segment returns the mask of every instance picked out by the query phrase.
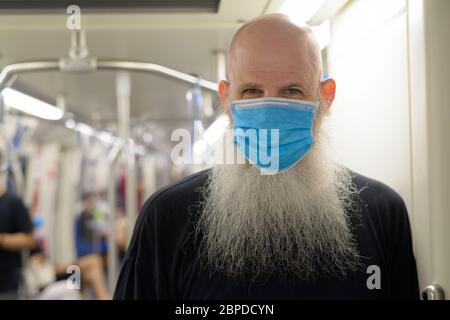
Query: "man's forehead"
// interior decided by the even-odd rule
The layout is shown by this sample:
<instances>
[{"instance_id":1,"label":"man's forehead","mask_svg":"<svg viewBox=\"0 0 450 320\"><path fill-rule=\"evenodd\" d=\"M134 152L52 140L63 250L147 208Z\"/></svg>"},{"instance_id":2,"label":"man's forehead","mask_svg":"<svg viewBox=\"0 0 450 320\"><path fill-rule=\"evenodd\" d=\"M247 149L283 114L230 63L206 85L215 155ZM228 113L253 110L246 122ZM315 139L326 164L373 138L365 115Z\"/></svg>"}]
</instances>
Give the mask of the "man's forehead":
<instances>
[{"instance_id":1,"label":"man's forehead","mask_svg":"<svg viewBox=\"0 0 450 320\"><path fill-rule=\"evenodd\" d=\"M276 64L278 68L285 66L300 66L311 62L314 57L310 48L306 45L298 43L292 44L286 44L281 46L248 42L250 43L244 43L230 52L230 57L234 64L237 64L249 66L254 66L259 69L264 66L269 67Z\"/></svg>"},{"instance_id":2,"label":"man's forehead","mask_svg":"<svg viewBox=\"0 0 450 320\"><path fill-rule=\"evenodd\" d=\"M288 85L291 84L296 83L300 84L304 83L308 83L311 78L310 75L305 73L300 70L270 70L272 69L258 70L243 69L236 73L232 80L233 83L233 79L237 84L247 84L264 85L277 84L282 86L284 84Z\"/></svg>"},{"instance_id":3,"label":"man's forehead","mask_svg":"<svg viewBox=\"0 0 450 320\"><path fill-rule=\"evenodd\" d=\"M307 85L315 80L315 70L311 64L299 60L285 61L281 61L275 58L267 57L267 59L263 59L255 57L255 59L248 59L244 60L238 59L233 60L234 63L229 65L229 80L238 84L247 83L253 83L263 85L276 84L280 86L296 83Z\"/></svg>"},{"instance_id":4,"label":"man's forehead","mask_svg":"<svg viewBox=\"0 0 450 320\"><path fill-rule=\"evenodd\" d=\"M310 78L314 78L316 73L316 66L308 51L304 51L293 49L290 50L273 48L263 48L266 50L259 50L256 48L242 47L235 51L234 55L228 65L228 69L230 80L234 78L251 77L255 76L262 77L269 75L275 77L279 75L288 77L298 81L306 81Z\"/></svg>"},{"instance_id":5,"label":"man's forehead","mask_svg":"<svg viewBox=\"0 0 450 320\"><path fill-rule=\"evenodd\" d=\"M289 75L293 76L298 75L306 75L308 71L312 71L310 65L307 63L303 63L300 61L291 61L290 63L285 61L280 61L273 59L268 59L266 63L258 63L255 61L249 61L240 63L236 61L232 64L230 64L230 70L237 75L244 76L246 75L250 76L254 74L262 75L266 74L279 75Z\"/></svg>"}]
</instances>

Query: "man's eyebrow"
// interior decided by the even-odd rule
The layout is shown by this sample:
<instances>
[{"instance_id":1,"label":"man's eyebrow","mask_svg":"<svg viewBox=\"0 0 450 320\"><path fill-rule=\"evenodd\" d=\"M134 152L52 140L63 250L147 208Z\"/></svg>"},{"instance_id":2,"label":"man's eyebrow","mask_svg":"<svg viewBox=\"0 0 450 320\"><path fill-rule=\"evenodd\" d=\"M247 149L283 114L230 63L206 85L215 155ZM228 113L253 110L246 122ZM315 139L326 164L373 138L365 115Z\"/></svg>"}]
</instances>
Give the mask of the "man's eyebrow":
<instances>
[{"instance_id":1,"label":"man's eyebrow","mask_svg":"<svg viewBox=\"0 0 450 320\"><path fill-rule=\"evenodd\" d=\"M282 86L282 90L283 90L295 87L301 89L302 91L305 90L305 86L300 83L294 83L284 86Z\"/></svg>"},{"instance_id":2,"label":"man's eyebrow","mask_svg":"<svg viewBox=\"0 0 450 320\"><path fill-rule=\"evenodd\" d=\"M260 89L264 86L255 82L247 82L249 83L244 83L239 86L238 89L239 90L248 89L246 88L251 88ZM306 87L303 84L299 83L292 83L290 84L281 86L280 90L284 90L295 87L300 89L301 91L305 91Z\"/></svg>"},{"instance_id":3,"label":"man's eyebrow","mask_svg":"<svg viewBox=\"0 0 450 320\"><path fill-rule=\"evenodd\" d=\"M259 89L263 87L262 85L252 82L248 82L250 83L245 83L239 86L239 90L241 90L245 88L254 88Z\"/></svg>"}]
</instances>

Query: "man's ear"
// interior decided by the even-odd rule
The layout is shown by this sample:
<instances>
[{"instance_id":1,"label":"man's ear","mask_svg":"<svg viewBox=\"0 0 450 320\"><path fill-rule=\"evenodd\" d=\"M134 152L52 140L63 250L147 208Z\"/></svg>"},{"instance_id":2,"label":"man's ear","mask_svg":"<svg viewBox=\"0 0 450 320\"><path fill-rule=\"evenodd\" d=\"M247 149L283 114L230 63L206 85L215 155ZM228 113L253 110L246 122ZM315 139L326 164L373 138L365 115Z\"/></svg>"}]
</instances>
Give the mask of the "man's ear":
<instances>
[{"instance_id":1,"label":"man's ear","mask_svg":"<svg viewBox=\"0 0 450 320\"><path fill-rule=\"evenodd\" d=\"M321 83L320 94L322 103L326 109L328 112L335 98L336 88L336 84L335 80L330 78L322 82Z\"/></svg>"},{"instance_id":2,"label":"man's ear","mask_svg":"<svg viewBox=\"0 0 450 320\"><path fill-rule=\"evenodd\" d=\"M218 84L218 92L219 98L223 108L224 108L225 113L229 113L228 107L229 108L228 104L229 88L229 82L228 82L225 80L220 80Z\"/></svg>"}]
</instances>

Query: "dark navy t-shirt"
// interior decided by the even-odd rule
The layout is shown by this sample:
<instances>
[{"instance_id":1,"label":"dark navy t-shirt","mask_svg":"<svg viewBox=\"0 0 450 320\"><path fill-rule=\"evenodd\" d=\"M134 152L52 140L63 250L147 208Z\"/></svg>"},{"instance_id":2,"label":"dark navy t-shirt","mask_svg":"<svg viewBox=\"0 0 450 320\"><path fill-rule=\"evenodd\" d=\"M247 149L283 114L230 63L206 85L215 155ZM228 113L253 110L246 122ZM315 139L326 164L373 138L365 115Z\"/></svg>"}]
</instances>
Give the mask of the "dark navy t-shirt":
<instances>
[{"instance_id":1,"label":"dark navy t-shirt","mask_svg":"<svg viewBox=\"0 0 450 320\"><path fill-rule=\"evenodd\" d=\"M208 177L208 171L202 171L156 192L146 203L138 219L130 246L121 270L114 296L115 299L174 299L193 300L212 299L216 300L237 299L283 299L287 300L302 299L419 299L418 282L415 259L413 253L409 221L407 211L401 197L389 187L379 182L354 173L353 180L358 190L362 190L359 195L360 210L350 214L351 225L358 247L363 267L342 279L319 276L314 282L307 282L292 276L274 274L262 281L249 282L244 279L232 279L220 273L211 274L200 260L199 244L200 239L194 240L193 234L198 206L201 196L200 188L204 187Z\"/></svg>"},{"instance_id":2,"label":"dark navy t-shirt","mask_svg":"<svg viewBox=\"0 0 450 320\"><path fill-rule=\"evenodd\" d=\"M22 200L13 194L9 193L5 193L0 198L0 233L29 233L33 230L31 219L27 210ZM21 270L21 251L9 251L0 248L0 292L14 291L18 290Z\"/></svg>"}]
</instances>

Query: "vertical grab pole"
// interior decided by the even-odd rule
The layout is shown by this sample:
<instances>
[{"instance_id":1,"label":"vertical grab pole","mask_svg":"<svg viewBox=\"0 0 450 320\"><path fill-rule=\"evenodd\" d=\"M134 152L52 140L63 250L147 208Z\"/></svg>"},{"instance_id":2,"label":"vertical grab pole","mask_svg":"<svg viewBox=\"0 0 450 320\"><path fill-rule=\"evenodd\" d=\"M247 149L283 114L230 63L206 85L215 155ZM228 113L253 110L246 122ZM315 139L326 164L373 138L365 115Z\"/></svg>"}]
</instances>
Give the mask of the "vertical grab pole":
<instances>
[{"instance_id":1,"label":"vertical grab pole","mask_svg":"<svg viewBox=\"0 0 450 320\"><path fill-rule=\"evenodd\" d=\"M134 152L134 146L132 141L130 138L130 104L131 82L129 72L118 72L116 80L117 102L119 135L124 143L123 149L126 162L126 182L125 209L129 223L128 240L130 240L137 216L137 203L136 174Z\"/></svg>"},{"instance_id":2,"label":"vertical grab pole","mask_svg":"<svg viewBox=\"0 0 450 320\"><path fill-rule=\"evenodd\" d=\"M122 143L118 140L108 155L109 175L108 188L107 192L109 211L110 209L109 221L108 244L107 260L108 264L108 287L112 295L117 280L118 272L118 260L116 240L116 178L116 167L117 159L121 149Z\"/></svg>"}]
</instances>

